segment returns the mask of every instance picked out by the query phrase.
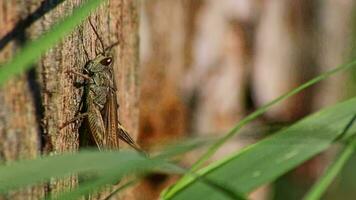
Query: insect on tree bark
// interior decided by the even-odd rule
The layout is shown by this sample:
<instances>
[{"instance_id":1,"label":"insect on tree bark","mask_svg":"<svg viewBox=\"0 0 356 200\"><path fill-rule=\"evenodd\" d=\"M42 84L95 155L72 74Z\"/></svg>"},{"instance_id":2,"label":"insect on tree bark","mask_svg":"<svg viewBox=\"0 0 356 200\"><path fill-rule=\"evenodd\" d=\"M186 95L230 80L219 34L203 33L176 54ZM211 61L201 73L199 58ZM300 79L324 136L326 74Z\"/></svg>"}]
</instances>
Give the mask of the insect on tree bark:
<instances>
[{"instance_id":1,"label":"insect on tree bark","mask_svg":"<svg viewBox=\"0 0 356 200\"><path fill-rule=\"evenodd\" d=\"M112 65L113 61L113 57L111 54L111 49L117 45L117 42L106 48L89 17L89 23L101 45L102 51L94 59L90 60L88 54L84 48L84 51L89 61L86 64L83 69L83 73L79 73L69 70L67 71L83 78L84 82L78 84L84 87L84 89L80 105L80 113L76 117L62 125L61 128L77 120L84 119L81 129L81 145L86 146L94 143L100 150L105 149L119 149L119 139L125 142L133 148L141 152L143 152L140 148L134 141L118 120L118 104L116 94L117 92L115 79Z\"/></svg>"}]
</instances>

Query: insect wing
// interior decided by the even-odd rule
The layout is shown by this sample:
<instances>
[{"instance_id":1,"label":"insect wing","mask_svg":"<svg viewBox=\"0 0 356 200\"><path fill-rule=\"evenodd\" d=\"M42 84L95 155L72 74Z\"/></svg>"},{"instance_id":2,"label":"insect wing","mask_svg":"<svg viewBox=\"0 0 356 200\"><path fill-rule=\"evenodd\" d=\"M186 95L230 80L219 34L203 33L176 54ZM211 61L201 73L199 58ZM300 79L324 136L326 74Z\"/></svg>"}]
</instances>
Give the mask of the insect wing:
<instances>
[{"instance_id":1,"label":"insect wing","mask_svg":"<svg viewBox=\"0 0 356 200\"><path fill-rule=\"evenodd\" d=\"M104 108L103 117L105 119L107 119L106 126L106 130L108 142L108 146L116 148L120 147L119 146L119 139L120 139L129 145L133 148L139 151L142 151L134 141L125 129L120 123L118 119L117 113L118 111L118 105L116 97L115 92L114 90L110 90L110 94L108 96L107 103Z\"/></svg>"},{"instance_id":2,"label":"insect wing","mask_svg":"<svg viewBox=\"0 0 356 200\"><path fill-rule=\"evenodd\" d=\"M103 149L107 148L105 137L105 124L99 109L98 108L94 103L89 103L88 106L88 112L87 123L89 127L89 131L92 137L92 138L100 150Z\"/></svg>"},{"instance_id":3,"label":"insect wing","mask_svg":"<svg viewBox=\"0 0 356 200\"><path fill-rule=\"evenodd\" d=\"M119 147L119 140L117 132L118 126L118 118L117 113L118 105L117 103L115 91L110 90L110 91L107 97L107 101L104 107L102 114L102 118L104 119L105 129L105 134L104 138L107 142L107 144L108 148L113 149L118 149Z\"/></svg>"}]
</instances>

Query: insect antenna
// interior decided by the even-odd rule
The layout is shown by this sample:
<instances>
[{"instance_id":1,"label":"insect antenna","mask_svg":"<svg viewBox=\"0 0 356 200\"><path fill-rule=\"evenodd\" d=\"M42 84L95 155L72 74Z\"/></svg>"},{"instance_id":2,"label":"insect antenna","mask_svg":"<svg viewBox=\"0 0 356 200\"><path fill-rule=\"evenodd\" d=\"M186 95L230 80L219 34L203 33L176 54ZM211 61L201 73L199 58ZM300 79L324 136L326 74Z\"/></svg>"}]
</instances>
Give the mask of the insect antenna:
<instances>
[{"instance_id":1,"label":"insect antenna","mask_svg":"<svg viewBox=\"0 0 356 200\"><path fill-rule=\"evenodd\" d=\"M84 42L84 38L83 40L84 37L83 36L81 37L83 49L86 56L87 60L90 60L89 55L85 47Z\"/></svg>"},{"instance_id":2,"label":"insect antenna","mask_svg":"<svg viewBox=\"0 0 356 200\"><path fill-rule=\"evenodd\" d=\"M111 49L116 46L119 45L119 41L116 41L116 42L112 44L104 50L104 53L109 52L111 52Z\"/></svg>"},{"instance_id":3,"label":"insect antenna","mask_svg":"<svg viewBox=\"0 0 356 200\"><path fill-rule=\"evenodd\" d=\"M100 37L94 26L91 21L91 19L89 16L88 20L90 25L94 32L97 37L97 38L100 42L103 52L105 51L105 49L103 41Z\"/></svg>"}]
</instances>

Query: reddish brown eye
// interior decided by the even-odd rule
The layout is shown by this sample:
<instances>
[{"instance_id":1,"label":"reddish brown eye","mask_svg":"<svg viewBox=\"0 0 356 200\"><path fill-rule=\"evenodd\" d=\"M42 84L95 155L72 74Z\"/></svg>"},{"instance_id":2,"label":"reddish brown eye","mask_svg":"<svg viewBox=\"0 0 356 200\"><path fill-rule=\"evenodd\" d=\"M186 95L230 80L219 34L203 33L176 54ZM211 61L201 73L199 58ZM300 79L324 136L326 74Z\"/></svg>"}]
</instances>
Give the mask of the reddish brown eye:
<instances>
[{"instance_id":1,"label":"reddish brown eye","mask_svg":"<svg viewBox=\"0 0 356 200\"><path fill-rule=\"evenodd\" d=\"M100 65L101 64L105 66L109 66L112 62L112 58L110 57L108 57L103 59L100 61Z\"/></svg>"}]
</instances>

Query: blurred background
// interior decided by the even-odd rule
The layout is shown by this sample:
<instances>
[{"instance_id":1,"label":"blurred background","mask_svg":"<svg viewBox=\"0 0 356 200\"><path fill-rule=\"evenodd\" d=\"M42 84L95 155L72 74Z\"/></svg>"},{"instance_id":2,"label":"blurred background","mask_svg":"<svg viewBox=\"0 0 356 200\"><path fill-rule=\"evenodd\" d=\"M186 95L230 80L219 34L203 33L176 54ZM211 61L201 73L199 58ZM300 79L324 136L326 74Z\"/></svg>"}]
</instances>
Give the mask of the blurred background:
<instances>
[{"instance_id":1,"label":"blurred background","mask_svg":"<svg viewBox=\"0 0 356 200\"><path fill-rule=\"evenodd\" d=\"M223 135L243 117L277 97L319 74L351 60L354 56L356 8L356 1L349 0L212 0L143 0L140 15L140 85L140 128L138 142L146 149L150 149L159 144L190 136L206 137ZM356 78L354 73L344 73L333 77L279 104L244 130L242 134L235 138L215 155L215 159L228 155L280 128L299 119L308 114L346 98L354 95ZM251 199L300 199L326 167L335 154L335 147L313 159L271 184L260 189L252 194ZM325 199L352 199L356 194L356 178L351 166L356 163L356 157L349 164L329 190ZM160 191L178 177L168 177L163 174L156 174L148 177L133 190L138 191L133 194L137 199L157 199ZM184 158L183 166L188 167L201 155L197 152Z\"/></svg>"}]
</instances>

